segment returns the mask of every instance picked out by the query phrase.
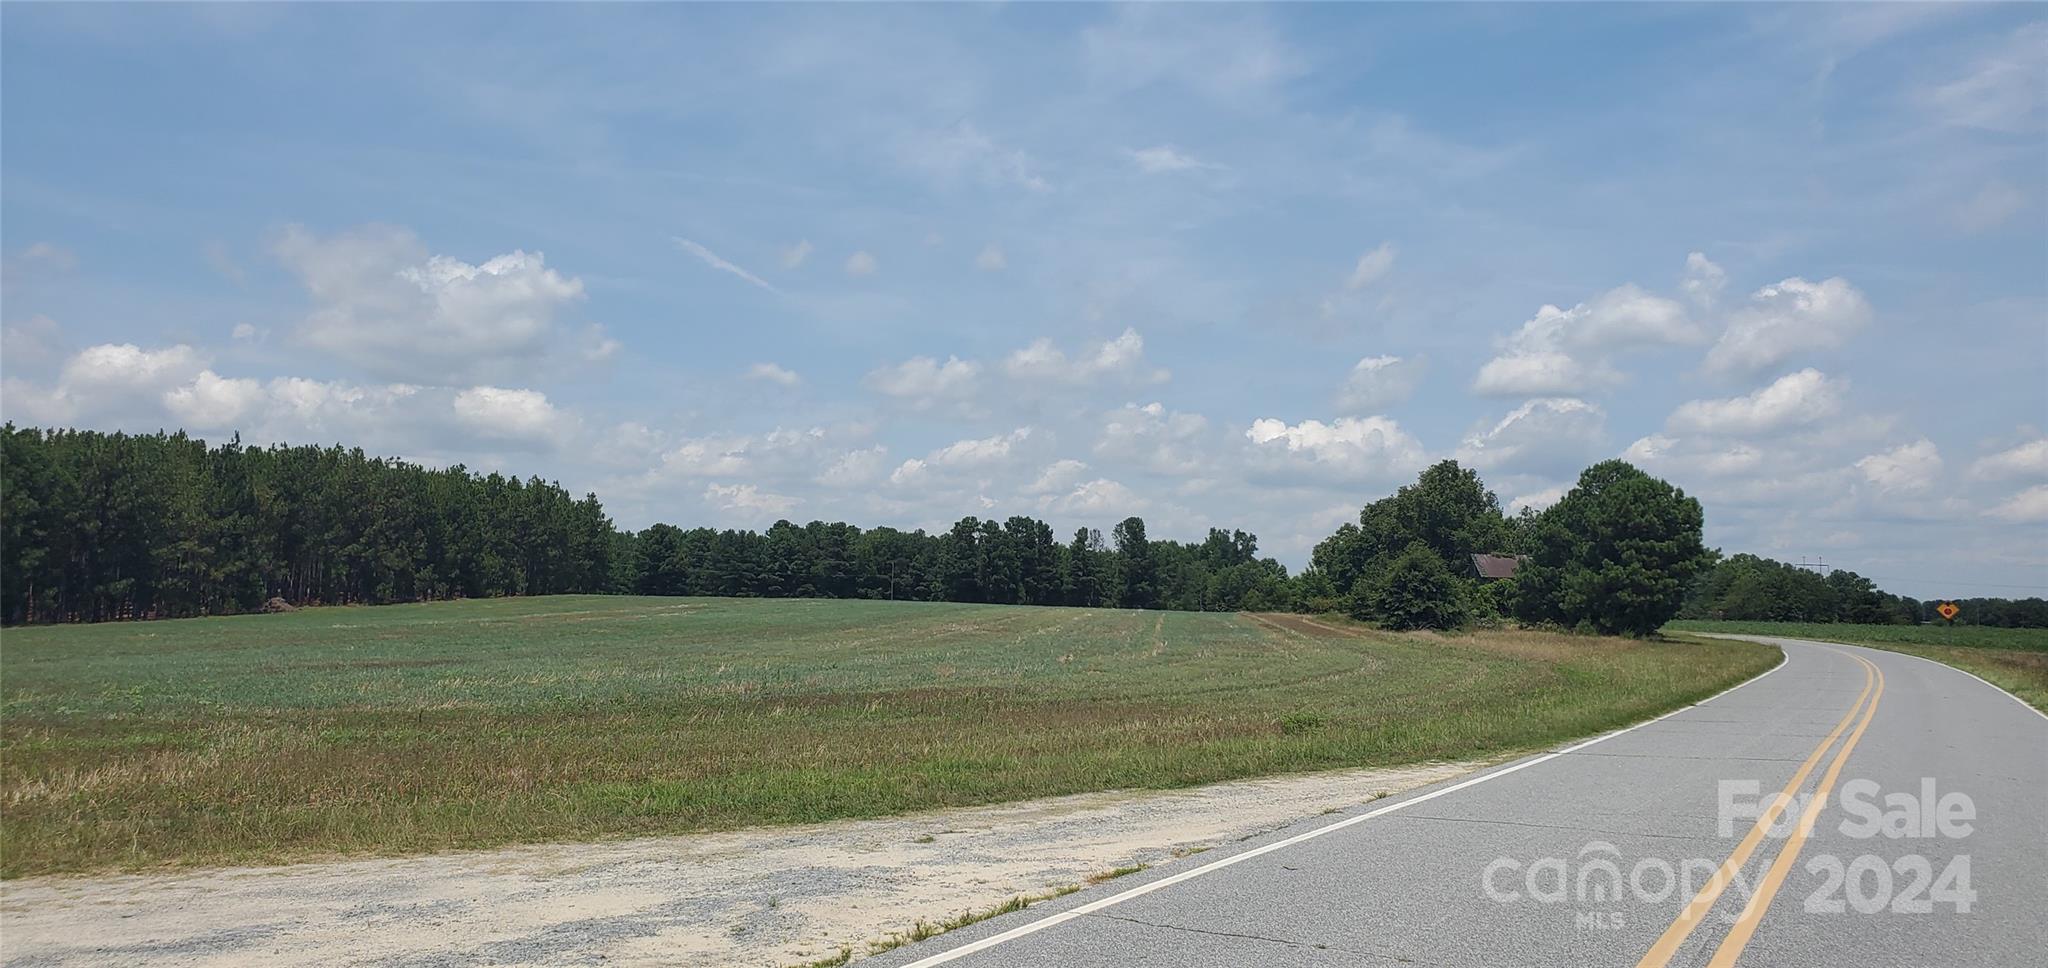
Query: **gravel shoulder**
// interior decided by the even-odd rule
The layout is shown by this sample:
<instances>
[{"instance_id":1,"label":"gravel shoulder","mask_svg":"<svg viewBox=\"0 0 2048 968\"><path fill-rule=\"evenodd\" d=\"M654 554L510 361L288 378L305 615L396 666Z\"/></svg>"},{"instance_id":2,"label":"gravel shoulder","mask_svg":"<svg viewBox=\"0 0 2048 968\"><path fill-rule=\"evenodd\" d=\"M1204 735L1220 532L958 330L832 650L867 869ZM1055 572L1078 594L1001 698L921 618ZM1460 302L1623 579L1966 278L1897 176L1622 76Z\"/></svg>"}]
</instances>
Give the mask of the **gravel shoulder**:
<instances>
[{"instance_id":1,"label":"gravel shoulder","mask_svg":"<svg viewBox=\"0 0 2048 968\"><path fill-rule=\"evenodd\" d=\"M1486 764L1456 761L1395 769L1337 771L1241 781L1175 791L1105 792L878 819L592 844L534 846L438 856L153 874L30 878L0 884L0 964L25 967L50 965L219 966L718 965L779 968L833 955L925 920L935 921L1068 885L1116 868L1173 863L1185 852L1250 837L1307 817L1459 776Z\"/></svg>"}]
</instances>

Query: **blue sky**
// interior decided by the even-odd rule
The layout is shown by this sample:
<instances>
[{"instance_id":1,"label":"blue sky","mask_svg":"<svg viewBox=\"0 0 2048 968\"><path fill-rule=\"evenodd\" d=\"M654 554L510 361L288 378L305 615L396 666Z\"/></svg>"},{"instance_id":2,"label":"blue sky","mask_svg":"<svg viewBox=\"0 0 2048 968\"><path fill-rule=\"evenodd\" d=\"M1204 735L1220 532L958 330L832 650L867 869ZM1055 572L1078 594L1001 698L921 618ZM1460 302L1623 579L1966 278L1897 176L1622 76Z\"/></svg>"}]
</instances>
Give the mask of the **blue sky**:
<instances>
[{"instance_id":1,"label":"blue sky","mask_svg":"<svg viewBox=\"0 0 2048 968\"><path fill-rule=\"evenodd\" d=\"M350 445L425 461L537 474L601 494L620 522L762 526L781 516L940 528L963 515L1037 514L1065 529L1142 514L1161 537L1243 526L1290 566L1358 508L1444 456L1477 465L1505 502L1543 506L1590 461L1621 454L1704 499L1712 545L1791 559L1824 556L1906 594L2041 594L2048 578L2048 22L2039 6L1284 6L8 5L1 9L2 408L10 421Z\"/></svg>"}]
</instances>

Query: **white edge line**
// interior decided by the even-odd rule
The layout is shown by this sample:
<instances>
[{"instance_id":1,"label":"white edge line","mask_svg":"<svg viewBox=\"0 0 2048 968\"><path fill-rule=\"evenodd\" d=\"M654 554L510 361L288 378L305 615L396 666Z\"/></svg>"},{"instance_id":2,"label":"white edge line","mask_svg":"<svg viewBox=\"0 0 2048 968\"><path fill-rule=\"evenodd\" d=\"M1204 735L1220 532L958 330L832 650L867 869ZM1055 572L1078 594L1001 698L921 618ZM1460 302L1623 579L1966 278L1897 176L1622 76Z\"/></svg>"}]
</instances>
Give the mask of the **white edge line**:
<instances>
[{"instance_id":1,"label":"white edge line","mask_svg":"<svg viewBox=\"0 0 2048 968\"><path fill-rule=\"evenodd\" d=\"M1704 704L1764 678L1784 667L1789 659L1781 647L1781 661L1767 671L1709 697L1658 716L1549 753L1543 754L1464 781L1221 859L1013 928L1001 933L911 962L900 968L929 968L972 954L1222 868L1328 834L1369 820L1525 769L1658 722Z\"/></svg>"},{"instance_id":2,"label":"white edge line","mask_svg":"<svg viewBox=\"0 0 2048 968\"><path fill-rule=\"evenodd\" d=\"M1690 634L1741 641L1767 641L1773 638L1783 638L1790 641L1809 642L1814 644L1843 645L1865 651L1906 657L1929 663L1974 679L2018 703L2025 709L2048 720L2048 714L2015 694L1973 673L1948 663L1911 653L1852 643L1823 642L1786 637L1776 637L1758 634L1754 636L1731 633L1715 633L1695 632Z\"/></svg>"}]
</instances>

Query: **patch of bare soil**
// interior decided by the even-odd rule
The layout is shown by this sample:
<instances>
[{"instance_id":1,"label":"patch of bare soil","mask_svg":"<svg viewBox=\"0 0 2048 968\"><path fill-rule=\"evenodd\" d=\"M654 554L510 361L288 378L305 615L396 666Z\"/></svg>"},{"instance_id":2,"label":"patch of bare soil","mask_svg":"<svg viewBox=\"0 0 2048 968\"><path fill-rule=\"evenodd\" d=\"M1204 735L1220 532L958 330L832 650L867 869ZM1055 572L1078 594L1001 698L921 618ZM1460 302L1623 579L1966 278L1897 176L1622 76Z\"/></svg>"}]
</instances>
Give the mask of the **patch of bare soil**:
<instances>
[{"instance_id":1,"label":"patch of bare soil","mask_svg":"<svg viewBox=\"0 0 2048 968\"><path fill-rule=\"evenodd\" d=\"M162 874L31 878L0 884L0 960L8 965L261 966L360 965L552 965L557 964L786 966L828 956L925 920L935 921L1135 864L1197 864L1183 852L1249 837L1301 819L1463 774L1483 764L1448 763L1398 769L1341 771L1235 782L1171 792L1107 792L881 819L584 845L533 846L454 855Z\"/></svg>"}]
</instances>

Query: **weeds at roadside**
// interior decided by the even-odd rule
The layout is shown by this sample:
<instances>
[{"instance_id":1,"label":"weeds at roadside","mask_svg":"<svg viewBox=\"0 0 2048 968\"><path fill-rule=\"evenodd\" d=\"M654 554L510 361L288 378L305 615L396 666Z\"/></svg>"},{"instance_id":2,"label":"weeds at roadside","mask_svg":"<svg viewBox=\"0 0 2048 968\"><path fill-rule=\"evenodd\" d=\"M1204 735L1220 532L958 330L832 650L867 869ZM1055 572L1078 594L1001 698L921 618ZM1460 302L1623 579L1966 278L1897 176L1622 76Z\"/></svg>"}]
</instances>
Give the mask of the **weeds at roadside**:
<instances>
[{"instance_id":1,"label":"weeds at roadside","mask_svg":"<svg viewBox=\"0 0 2048 968\"><path fill-rule=\"evenodd\" d=\"M892 932L884 938L868 942L868 955L873 956L913 943L922 941L984 920L1026 909L1031 904L1064 896L1080 890L1083 885L1066 885L1044 892L1031 895L1016 895L1002 903L982 911L970 910L950 918L935 922L919 918L908 931Z\"/></svg>"}]
</instances>

